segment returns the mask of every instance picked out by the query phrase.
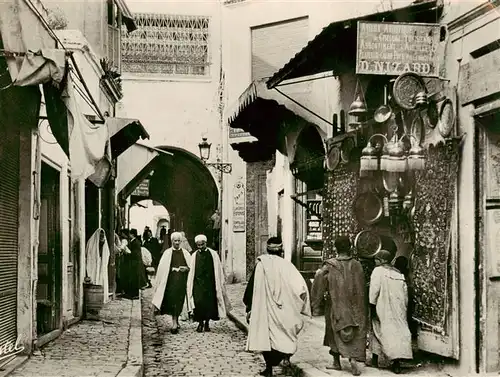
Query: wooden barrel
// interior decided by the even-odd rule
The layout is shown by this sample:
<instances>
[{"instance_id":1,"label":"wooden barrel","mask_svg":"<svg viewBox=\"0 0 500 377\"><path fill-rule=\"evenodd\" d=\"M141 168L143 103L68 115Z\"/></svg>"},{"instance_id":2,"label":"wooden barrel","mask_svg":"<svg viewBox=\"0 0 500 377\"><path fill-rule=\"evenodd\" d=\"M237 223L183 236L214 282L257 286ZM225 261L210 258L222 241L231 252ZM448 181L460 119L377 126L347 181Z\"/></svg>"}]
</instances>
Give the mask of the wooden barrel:
<instances>
[{"instance_id":1,"label":"wooden barrel","mask_svg":"<svg viewBox=\"0 0 500 377\"><path fill-rule=\"evenodd\" d=\"M99 312L102 308L104 304L104 287L101 285L88 284L84 284L84 297L85 307L87 312Z\"/></svg>"}]
</instances>

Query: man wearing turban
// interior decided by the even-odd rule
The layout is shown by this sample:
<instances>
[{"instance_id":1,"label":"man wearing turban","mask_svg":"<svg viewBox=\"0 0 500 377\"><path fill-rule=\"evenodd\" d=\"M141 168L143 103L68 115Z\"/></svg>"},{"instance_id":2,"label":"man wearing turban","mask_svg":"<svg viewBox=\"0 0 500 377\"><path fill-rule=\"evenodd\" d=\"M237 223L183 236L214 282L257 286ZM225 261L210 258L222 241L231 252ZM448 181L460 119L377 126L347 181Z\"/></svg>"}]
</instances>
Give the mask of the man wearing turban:
<instances>
[{"instance_id":1,"label":"man wearing turban","mask_svg":"<svg viewBox=\"0 0 500 377\"><path fill-rule=\"evenodd\" d=\"M218 320L226 316L225 289L224 274L220 260L217 252L207 247L207 237L204 235L199 235L195 237L195 244L197 249L192 255L190 268L187 285L187 292L190 312L192 309L193 319L198 322L197 332L210 331L209 320Z\"/></svg>"},{"instance_id":2,"label":"man wearing turban","mask_svg":"<svg viewBox=\"0 0 500 377\"><path fill-rule=\"evenodd\" d=\"M272 367L278 365L283 359L287 359L296 352L298 335L304 326L304 319L302 315L311 316L309 294L306 282L300 273L292 263L282 258L283 249L281 238L273 237L267 241L267 254L258 256L256 266L247 286L244 296L243 301L246 306L247 318L249 325L247 344L247 351L262 352L267 367L260 374L264 376L272 376Z\"/></svg>"},{"instance_id":3,"label":"man wearing turban","mask_svg":"<svg viewBox=\"0 0 500 377\"><path fill-rule=\"evenodd\" d=\"M172 247L165 250L159 263L152 303L160 312L160 314L168 314L172 316L173 327L171 329L171 334L177 334L179 330L179 317L182 311L185 301L187 280L191 256L189 252L181 247L182 237L181 233L177 232L172 232L171 237Z\"/></svg>"},{"instance_id":4,"label":"man wearing turban","mask_svg":"<svg viewBox=\"0 0 500 377\"><path fill-rule=\"evenodd\" d=\"M360 375L359 363L365 361L368 317L366 298L365 278L362 265L352 257L352 251L350 239L346 236L342 236L335 239L335 245L337 256L326 261L323 266L316 274L312 288L312 305L313 315L320 315L324 304L325 324L325 332L323 345L328 346L333 357L333 365L326 368L328 369L341 370L340 355L350 360L351 371L353 375Z\"/></svg>"},{"instance_id":5,"label":"man wearing turban","mask_svg":"<svg viewBox=\"0 0 500 377\"><path fill-rule=\"evenodd\" d=\"M370 343L372 354L372 367L378 367L378 355L384 355L392 362L391 369L396 373L401 373L400 359L412 359L411 335L407 321L408 291L404 275L396 268L390 264L397 251L397 247L392 239L386 239L382 248L374 257L376 266L372 273L370 281L369 298L372 320L372 335Z\"/></svg>"}]
</instances>

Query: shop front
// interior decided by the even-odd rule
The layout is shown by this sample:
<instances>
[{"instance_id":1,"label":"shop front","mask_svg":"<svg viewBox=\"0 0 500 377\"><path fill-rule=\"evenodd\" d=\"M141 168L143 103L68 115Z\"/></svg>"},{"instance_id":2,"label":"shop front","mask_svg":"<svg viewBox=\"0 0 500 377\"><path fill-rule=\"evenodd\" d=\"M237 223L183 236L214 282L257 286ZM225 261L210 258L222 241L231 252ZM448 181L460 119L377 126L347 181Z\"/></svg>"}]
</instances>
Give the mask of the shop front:
<instances>
[{"instance_id":1,"label":"shop front","mask_svg":"<svg viewBox=\"0 0 500 377\"><path fill-rule=\"evenodd\" d=\"M245 136L234 137L230 143L247 164L246 179L246 244L247 256L246 261L247 277L251 273L257 257L265 252L267 237L279 235L283 238L285 258L292 261L299 269L313 272L322 262L321 216L318 217L321 206L321 192L323 185L324 140L326 135L325 129L317 124L327 123L299 103L292 100L285 94L265 88L265 80L256 80L244 91L230 113L229 124L233 133L246 133Z\"/></svg>"},{"instance_id":2,"label":"shop front","mask_svg":"<svg viewBox=\"0 0 500 377\"><path fill-rule=\"evenodd\" d=\"M479 198L470 183L482 171L479 163L475 168L472 162L482 160L471 155L472 141L469 128L458 125L456 121L461 99L453 74L447 67L450 45L448 29L440 21L444 6L435 1L426 1L403 8L330 24L300 52L267 81L268 88L278 87L281 83L328 71L334 72L340 82L340 106L337 110L339 122L333 122L333 136L326 139L325 168L322 195L322 259L335 255L334 240L340 235L348 235L355 246L356 255L363 265L368 279L374 266L373 257L383 245L386 237L394 238L398 249L395 257L402 255L409 260L411 284L414 290L413 319L418 329L418 349L439 355L451 365L457 365L467 373L480 370L482 354L489 352L476 343L477 311L471 310L472 301L492 314L492 307L483 307L475 292L481 270L472 250L482 249L483 242L475 238L473 229L484 223L474 220ZM484 181L475 183L487 191L490 170L485 169ZM341 57L332 46L340 46L344 47ZM482 289L495 289L491 279ZM497 310L490 321L498 323ZM491 194L484 193L488 208ZM488 342L498 342L497 336L491 336ZM468 68L475 74L480 71L476 68ZM488 231L484 231L490 241L492 237ZM469 304L463 301L468 294ZM479 87L486 86L477 81Z\"/></svg>"}]
</instances>

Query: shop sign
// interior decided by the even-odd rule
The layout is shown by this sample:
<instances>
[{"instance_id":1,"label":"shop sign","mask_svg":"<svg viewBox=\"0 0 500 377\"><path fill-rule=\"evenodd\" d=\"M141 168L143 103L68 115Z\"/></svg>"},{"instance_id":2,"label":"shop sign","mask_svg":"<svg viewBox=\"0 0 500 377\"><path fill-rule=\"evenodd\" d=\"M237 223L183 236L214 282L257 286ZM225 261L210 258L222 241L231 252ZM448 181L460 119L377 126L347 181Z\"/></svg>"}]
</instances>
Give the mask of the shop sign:
<instances>
[{"instance_id":1,"label":"shop sign","mask_svg":"<svg viewBox=\"0 0 500 377\"><path fill-rule=\"evenodd\" d=\"M233 197L233 232L245 232L246 228L246 198L245 187L242 181L238 181L234 184Z\"/></svg>"},{"instance_id":2,"label":"shop sign","mask_svg":"<svg viewBox=\"0 0 500 377\"><path fill-rule=\"evenodd\" d=\"M248 132L246 132L242 129L238 128L231 128L230 126L229 131L229 138L235 138L248 137L252 135Z\"/></svg>"},{"instance_id":3,"label":"shop sign","mask_svg":"<svg viewBox=\"0 0 500 377\"><path fill-rule=\"evenodd\" d=\"M413 72L425 77L439 77L439 58L438 49L440 41L440 24L420 24L358 21L356 74L398 75L408 72Z\"/></svg>"},{"instance_id":4,"label":"shop sign","mask_svg":"<svg viewBox=\"0 0 500 377\"><path fill-rule=\"evenodd\" d=\"M1 345L0 346L0 362L5 359L16 355L24 351L24 347L20 344L20 337L18 336L15 342L15 344L13 341L9 341Z\"/></svg>"},{"instance_id":5,"label":"shop sign","mask_svg":"<svg viewBox=\"0 0 500 377\"><path fill-rule=\"evenodd\" d=\"M145 180L141 182L133 192L132 194L133 196L148 197L149 195L149 180Z\"/></svg>"}]
</instances>

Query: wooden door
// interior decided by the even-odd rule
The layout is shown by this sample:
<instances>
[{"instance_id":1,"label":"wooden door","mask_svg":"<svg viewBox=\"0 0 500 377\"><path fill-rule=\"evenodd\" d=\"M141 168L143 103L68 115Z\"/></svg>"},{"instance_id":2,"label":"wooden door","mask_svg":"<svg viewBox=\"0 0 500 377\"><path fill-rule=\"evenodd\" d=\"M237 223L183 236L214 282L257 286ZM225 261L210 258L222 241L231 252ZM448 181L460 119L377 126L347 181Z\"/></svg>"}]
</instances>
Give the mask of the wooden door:
<instances>
[{"instance_id":1,"label":"wooden door","mask_svg":"<svg viewBox=\"0 0 500 377\"><path fill-rule=\"evenodd\" d=\"M60 327L61 295L61 253L60 230L59 179L59 172L42 162L41 187L41 202L40 219L38 261L37 304L37 330L38 336L46 334Z\"/></svg>"}]
</instances>

